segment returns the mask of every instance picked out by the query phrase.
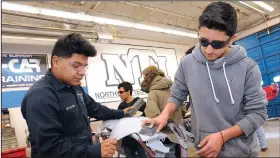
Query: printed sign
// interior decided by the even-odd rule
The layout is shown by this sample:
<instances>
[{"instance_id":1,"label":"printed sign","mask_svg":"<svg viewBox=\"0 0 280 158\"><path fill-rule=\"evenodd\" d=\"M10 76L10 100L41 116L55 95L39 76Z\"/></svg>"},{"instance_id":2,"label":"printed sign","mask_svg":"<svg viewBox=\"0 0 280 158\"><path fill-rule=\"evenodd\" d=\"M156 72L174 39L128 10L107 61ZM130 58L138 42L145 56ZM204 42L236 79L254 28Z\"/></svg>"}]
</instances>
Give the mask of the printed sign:
<instances>
[{"instance_id":1,"label":"printed sign","mask_svg":"<svg viewBox=\"0 0 280 158\"><path fill-rule=\"evenodd\" d=\"M47 59L47 55L41 54L24 54L26 55L20 54L2 54L2 88L21 87L28 87L32 85L33 85L33 83L37 81L45 75L48 69Z\"/></svg>"},{"instance_id":2,"label":"printed sign","mask_svg":"<svg viewBox=\"0 0 280 158\"><path fill-rule=\"evenodd\" d=\"M140 83L143 81L142 71L147 67L151 65L155 65L163 71L169 79L173 80L178 65L177 60L176 53L174 49L161 48L147 47L126 45L95 45L98 52L97 56L89 59L89 67L87 73L87 82L89 95L99 102L105 102L120 101L120 97L118 95L118 84L124 81L130 82L133 86L133 97L146 97L147 95L145 92L141 91Z\"/></svg>"}]
</instances>

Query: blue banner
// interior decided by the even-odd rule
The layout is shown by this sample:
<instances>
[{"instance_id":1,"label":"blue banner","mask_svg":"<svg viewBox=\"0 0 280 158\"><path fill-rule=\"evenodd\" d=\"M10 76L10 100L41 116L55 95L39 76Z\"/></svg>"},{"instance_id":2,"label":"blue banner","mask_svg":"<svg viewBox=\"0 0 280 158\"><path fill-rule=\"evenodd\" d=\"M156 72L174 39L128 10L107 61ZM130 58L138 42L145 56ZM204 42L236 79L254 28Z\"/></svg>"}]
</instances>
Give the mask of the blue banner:
<instances>
[{"instance_id":1,"label":"blue banner","mask_svg":"<svg viewBox=\"0 0 280 158\"><path fill-rule=\"evenodd\" d=\"M20 54L2 54L2 88L23 87L28 87L30 86L44 76L48 70L47 54L24 54L26 55Z\"/></svg>"}]
</instances>

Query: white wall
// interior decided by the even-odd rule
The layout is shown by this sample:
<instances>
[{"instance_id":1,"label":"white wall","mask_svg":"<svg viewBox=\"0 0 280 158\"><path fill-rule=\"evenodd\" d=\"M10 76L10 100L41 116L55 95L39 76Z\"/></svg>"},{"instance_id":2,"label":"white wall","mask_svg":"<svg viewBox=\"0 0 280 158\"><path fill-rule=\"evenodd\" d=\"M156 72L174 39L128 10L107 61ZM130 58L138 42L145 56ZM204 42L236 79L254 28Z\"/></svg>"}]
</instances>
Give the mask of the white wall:
<instances>
[{"instance_id":1,"label":"white wall","mask_svg":"<svg viewBox=\"0 0 280 158\"><path fill-rule=\"evenodd\" d=\"M17 53L17 52L29 54L27 53L34 53L39 54L44 53L48 54L49 60L49 65L50 63L50 58L52 46L54 45L55 41L51 40L46 41L42 40L22 39L7 38L3 38L2 44L3 52L6 53ZM23 147L27 145L25 143L27 127L26 123L22 116L21 112L20 107L15 107L17 108L9 108L11 122L11 126L15 128L18 144L19 147ZM114 41L115 44L125 44L143 46L148 46L168 48L174 48L176 52L178 63L185 52L190 46L170 44L164 43L145 41L125 39L122 39L118 38L120 39ZM104 106L105 105L111 108L116 109L121 101L117 101L115 102L104 103ZM100 129L101 124L99 123L95 123L97 124L92 123L91 125L92 127L97 126L99 126L94 128L94 131L99 131ZM14 88L16 89L12 89L13 90L26 90L26 88ZM1 89L4 91L8 91L11 90L10 88L9 90L5 89ZM20 52L21 50L25 50L24 52Z\"/></svg>"}]
</instances>

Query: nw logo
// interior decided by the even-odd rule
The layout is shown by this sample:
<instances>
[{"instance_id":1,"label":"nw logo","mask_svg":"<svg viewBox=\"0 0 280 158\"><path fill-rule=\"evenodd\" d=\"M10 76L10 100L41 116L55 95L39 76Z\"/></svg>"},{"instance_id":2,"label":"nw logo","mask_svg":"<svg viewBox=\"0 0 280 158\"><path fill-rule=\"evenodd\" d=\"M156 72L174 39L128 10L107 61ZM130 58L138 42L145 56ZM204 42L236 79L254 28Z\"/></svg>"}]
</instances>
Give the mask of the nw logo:
<instances>
[{"instance_id":1,"label":"nw logo","mask_svg":"<svg viewBox=\"0 0 280 158\"><path fill-rule=\"evenodd\" d=\"M164 56L157 56L156 52L153 50L143 49L139 49L129 48L127 54L118 55L116 54L104 54L106 53L101 54L101 59L104 61L106 69L107 79L105 82L107 87L108 86L116 86L120 83L124 81L127 81L134 85L135 84L140 84L140 83L143 79L142 75L142 71L147 67L151 65L154 65L161 69L164 73L165 71L166 76L170 78L170 77L167 71L167 64L166 66L167 58Z\"/></svg>"}]
</instances>

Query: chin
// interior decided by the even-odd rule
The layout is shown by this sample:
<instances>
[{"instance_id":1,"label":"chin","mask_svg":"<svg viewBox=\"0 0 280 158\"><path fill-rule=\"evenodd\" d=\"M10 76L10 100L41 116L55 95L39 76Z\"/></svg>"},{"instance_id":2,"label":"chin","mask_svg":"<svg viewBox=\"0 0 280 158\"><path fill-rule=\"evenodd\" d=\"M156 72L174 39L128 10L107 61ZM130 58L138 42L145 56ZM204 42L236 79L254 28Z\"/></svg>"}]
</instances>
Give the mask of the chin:
<instances>
[{"instance_id":1,"label":"chin","mask_svg":"<svg viewBox=\"0 0 280 158\"><path fill-rule=\"evenodd\" d=\"M79 82L73 82L69 84L71 84L71 86L77 86L82 84Z\"/></svg>"},{"instance_id":2,"label":"chin","mask_svg":"<svg viewBox=\"0 0 280 158\"><path fill-rule=\"evenodd\" d=\"M212 57L207 57L206 56L207 60L212 61L216 60L218 58Z\"/></svg>"}]
</instances>

